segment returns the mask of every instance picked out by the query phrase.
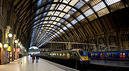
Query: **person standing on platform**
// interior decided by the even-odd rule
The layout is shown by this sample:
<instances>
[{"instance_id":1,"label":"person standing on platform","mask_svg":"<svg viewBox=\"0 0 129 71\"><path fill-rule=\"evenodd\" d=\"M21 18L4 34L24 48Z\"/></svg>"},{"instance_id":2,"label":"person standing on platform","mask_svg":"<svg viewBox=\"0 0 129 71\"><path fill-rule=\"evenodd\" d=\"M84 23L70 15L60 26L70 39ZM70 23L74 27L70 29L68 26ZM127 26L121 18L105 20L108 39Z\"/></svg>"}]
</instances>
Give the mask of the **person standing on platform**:
<instances>
[{"instance_id":1,"label":"person standing on platform","mask_svg":"<svg viewBox=\"0 0 129 71\"><path fill-rule=\"evenodd\" d=\"M36 56L36 63L38 63L39 58L40 57Z\"/></svg>"},{"instance_id":2,"label":"person standing on platform","mask_svg":"<svg viewBox=\"0 0 129 71\"><path fill-rule=\"evenodd\" d=\"M32 63L34 63L35 57L34 53L32 56Z\"/></svg>"}]
</instances>

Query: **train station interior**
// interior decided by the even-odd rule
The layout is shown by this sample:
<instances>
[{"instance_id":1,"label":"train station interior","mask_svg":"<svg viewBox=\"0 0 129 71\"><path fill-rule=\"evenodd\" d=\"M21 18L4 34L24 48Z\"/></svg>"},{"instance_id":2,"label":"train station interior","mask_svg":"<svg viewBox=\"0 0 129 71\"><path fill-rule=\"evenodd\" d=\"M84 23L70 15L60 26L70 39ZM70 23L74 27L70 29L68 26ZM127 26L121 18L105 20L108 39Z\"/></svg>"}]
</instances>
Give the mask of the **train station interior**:
<instances>
[{"instance_id":1,"label":"train station interior","mask_svg":"<svg viewBox=\"0 0 129 71\"><path fill-rule=\"evenodd\" d=\"M129 0L0 0L0 71L128 71L129 69Z\"/></svg>"}]
</instances>

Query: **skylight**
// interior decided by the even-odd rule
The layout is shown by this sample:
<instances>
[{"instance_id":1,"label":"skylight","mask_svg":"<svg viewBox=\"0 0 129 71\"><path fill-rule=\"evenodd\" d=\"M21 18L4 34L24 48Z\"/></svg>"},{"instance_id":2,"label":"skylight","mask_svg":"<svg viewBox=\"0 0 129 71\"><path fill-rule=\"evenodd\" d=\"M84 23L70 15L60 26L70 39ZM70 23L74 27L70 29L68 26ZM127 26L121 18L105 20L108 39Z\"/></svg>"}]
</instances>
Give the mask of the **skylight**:
<instances>
[{"instance_id":1,"label":"skylight","mask_svg":"<svg viewBox=\"0 0 129 71\"><path fill-rule=\"evenodd\" d=\"M42 0L38 0L37 5L37 6L41 6L42 2Z\"/></svg>"},{"instance_id":2,"label":"skylight","mask_svg":"<svg viewBox=\"0 0 129 71\"><path fill-rule=\"evenodd\" d=\"M96 11L96 12L106 7L106 5L102 2L99 3L92 8Z\"/></svg>"},{"instance_id":3,"label":"skylight","mask_svg":"<svg viewBox=\"0 0 129 71\"><path fill-rule=\"evenodd\" d=\"M71 22L73 25L77 23L77 21L75 19Z\"/></svg>"},{"instance_id":4,"label":"skylight","mask_svg":"<svg viewBox=\"0 0 129 71\"><path fill-rule=\"evenodd\" d=\"M72 25L68 23L66 26L69 27L73 26Z\"/></svg>"},{"instance_id":5,"label":"skylight","mask_svg":"<svg viewBox=\"0 0 129 71\"><path fill-rule=\"evenodd\" d=\"M77 17L78 21L82 21L80 20L84 19L84 16L81 15Z\"/></svg>"},{"instance_id":6,"label":"skylight","mask_svg":"<svg viewBox=\"0 0 129 71\"><path fill-rule=\"evenodd\" d=\"M66 30L68 28L64 27L63 26L63 30Z\"/></svg>"},{"instance_id":7,"label":"skylight","mask_svg":"<svg viewBox=\"0 0 129 71\"><path fill-rule=\"evenodd\" d=\"M89 16L94 13L92 9L88 9L84 14L86 15L84 16Z\"/></svg>"},{"instance_id":8,"label":"skylight","mask_svg":"<svg viewBox=\"0 0 129 71\"><path fill-rule=\"evenodd\" d=\"M122 1L120 0L105 0L105 2L109 5L111 5L117 2Z\"/></svg>"}]
</instances>

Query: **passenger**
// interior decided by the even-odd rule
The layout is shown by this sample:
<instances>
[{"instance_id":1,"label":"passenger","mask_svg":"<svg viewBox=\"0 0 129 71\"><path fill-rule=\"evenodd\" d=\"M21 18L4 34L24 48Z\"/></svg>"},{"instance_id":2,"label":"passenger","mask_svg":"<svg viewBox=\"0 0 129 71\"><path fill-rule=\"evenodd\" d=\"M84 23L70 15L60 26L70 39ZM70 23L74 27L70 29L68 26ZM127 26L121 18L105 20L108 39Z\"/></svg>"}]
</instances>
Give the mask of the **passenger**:
<instances>
[{"instance_id":1,"label":"passenger","mask_svg":"<svg viewBox=\"0 0 129 71\"><path fill-rule=\"evenodd\" d=\"M38 63L39 58L40 57L36 56L36 63Z\"/></svg>"},{"instance_id":2,"label":"passenger","mask_svg":"<svg viewBox=\"0 0 129 71\"><path fill-rule=\"evenodd\" d=\"M32 63L34 63L35 57L34 53L32 56Z\"/></svg>"}]
</instances>

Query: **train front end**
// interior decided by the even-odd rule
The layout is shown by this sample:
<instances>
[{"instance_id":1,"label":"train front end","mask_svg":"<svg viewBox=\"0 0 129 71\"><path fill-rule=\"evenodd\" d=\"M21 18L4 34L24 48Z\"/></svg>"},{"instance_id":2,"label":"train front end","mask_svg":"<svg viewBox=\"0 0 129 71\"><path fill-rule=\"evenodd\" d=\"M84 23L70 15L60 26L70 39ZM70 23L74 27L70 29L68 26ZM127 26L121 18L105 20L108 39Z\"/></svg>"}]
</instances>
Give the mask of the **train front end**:
<instances>
[{"instance_id":1,"label":"train front end","mask_svg":"<svg viewBox=\"0 0 129 71\"><path fill-rule=\"evenodd\" d=\"M88 55L84 52L86 51L80 50L78 51L80 58L80 63L83 64L84 63L85 64L89 64L89 60Z\"/></svg>"}]
</instances>

